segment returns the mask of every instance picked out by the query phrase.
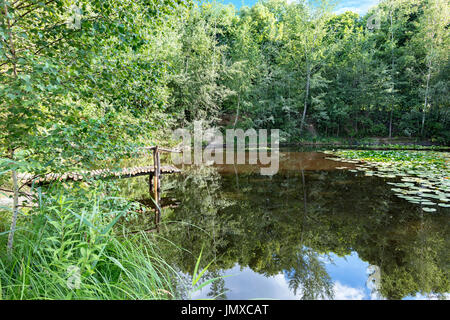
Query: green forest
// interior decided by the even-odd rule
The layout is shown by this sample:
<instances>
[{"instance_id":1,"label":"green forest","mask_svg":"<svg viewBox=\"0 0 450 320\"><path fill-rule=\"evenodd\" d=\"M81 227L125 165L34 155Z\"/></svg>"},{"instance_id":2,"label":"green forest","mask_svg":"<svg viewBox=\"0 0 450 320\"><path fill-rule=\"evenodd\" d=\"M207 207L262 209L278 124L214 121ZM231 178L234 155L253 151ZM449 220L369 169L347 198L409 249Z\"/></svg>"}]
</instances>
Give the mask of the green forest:
<instances>
[{"instance_id":1,"label":"green forest","mask_svg":"<svg viewBox=\"0 0 450 320\"><path fill-rule=\"evenodd\" d=\"M38 140L54 138L64 129L66 138L91 124L114 127L114 134L103 132L104 138L135 142L153 138L160 128L189 125L192 121L202 119L214 125L248 128L277 128L283 131L282 141L295 142L312 136L333 137L420 137L444 144L449 142L449 110L448 97L449 7L447 1L396 0L382 2L364 16L351 12L333 15L333 4L325 1L308 4L302 2L291 4L281 1L262 1L251 7L236 8L216 2L200 4L178 1L78 1L79 17L70 8L71 1L52 1L48 4L40 1L3 1L1 56L1 88L2 146L30 148ZM71 20L79 19L79 28L66 23Z\"/></svg>"},{"instance_id":2,"label":"green forest","mask_svg":"<svg viewBox=\"0 0 450 320\"><path fill-rule=\"evenodd\" d=\"M394 139L446 146L450 145L449 50L450 3L446 0L382 0L364 15L349 11L336 15L337 1L313 1L261 0L251 7L236 8L229 3L175 0L0 0L0 196L11 199L11 206L0 201L0 299L124 299L172 299L172 267L163 260L153 238L147 234L124 238L127 215L143 209L137 203L121 197L120 185L110 180L94 180L87 183L58 183L37 187L24 181L24 176L36 178L46 174L119 167L126 161L137 156L137 148L152 145L174 145L169 133L176 128L192 128L194 121L201 120L207 125L222 129L231 128L280 129L280 142L285 144L365 142ZM72 265L82 272L84 287L75 291L66 287L66 274ZM193 256L192 270L199 255L198 249Z\"/></svg>"}]
</instances>

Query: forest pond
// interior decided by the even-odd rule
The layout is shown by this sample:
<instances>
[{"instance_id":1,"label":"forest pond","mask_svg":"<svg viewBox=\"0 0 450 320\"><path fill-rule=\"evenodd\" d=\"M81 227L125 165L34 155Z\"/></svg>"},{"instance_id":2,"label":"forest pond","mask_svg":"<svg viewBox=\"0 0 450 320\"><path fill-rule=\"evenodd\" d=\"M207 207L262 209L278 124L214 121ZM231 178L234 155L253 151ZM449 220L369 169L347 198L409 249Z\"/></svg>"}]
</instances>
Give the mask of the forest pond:
<instances>
[{"instance_id":1,"label":"forest pond","mask_svg":"<svg viewBox=\"0 0 450 320\"><path fill-rule=\"evenodd\" d=\"M342 163L327 159L327 154L317 151L280 151L280 171L272 177L260 175L257 165L222 165L184 168L182 174L164 177L162 182L164 210L159 243L161 251L170 265L175 267L182 277L178 284L180 295L185 298L198 299L398 299L449 297L449 247L450 243L449 222L450 207L437 207L435 212L426 212L418 205L397 197L388 182L397 180L372 176L368 177L347 165L348 169L338 170ZM124 180L126 193L144 203L148 200L148 187L146 177ZM199 290L187 290L200 252L202 255L200 269L213 260L202 280L220 278ZM144 228L151 220L140 217L133 222L137 228Z\"/></svg>"}]
</instances>

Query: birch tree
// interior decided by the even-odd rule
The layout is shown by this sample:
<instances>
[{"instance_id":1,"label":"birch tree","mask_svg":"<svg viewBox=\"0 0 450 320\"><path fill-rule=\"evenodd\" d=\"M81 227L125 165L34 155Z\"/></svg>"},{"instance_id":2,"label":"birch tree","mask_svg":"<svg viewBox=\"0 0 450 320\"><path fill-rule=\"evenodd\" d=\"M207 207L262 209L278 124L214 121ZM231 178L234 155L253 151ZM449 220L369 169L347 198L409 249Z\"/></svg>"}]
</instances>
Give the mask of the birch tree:
<instances>
[{"instance_id":1,"label":"birch tree","mask_svg":"<svg viewBox=\"0 0 450 320\"><path fill-rule=\"evenodd\" d=\"M303 108L299 131L301 136L311 98L311 88L312 80L315 76L319 80L319 72L322 67L325 60L325 52L326 48L323 45L323 41L326 35L326 22L329 17L330 11L330 7L326 2L322 2L319 7L310 7L304 2L297 4L292 4L292 7L288 14L286 25L286 30L288 30L287 49L295 67L302 69L305 80L303 89L304 93ZM320 80L315 82L319 84Z\"/></svg>"},{"instance_id":2,"label":"birch tree","mask_svg":"<svg viewBox=\"0 0 450 320\"><path fill-rule=\"evenodd\" d=\"M421 135L424 135L426 116L427 112L431 109L430 96L430 87L432 83L433 76L439 73L442 67L442 63L448 61L449 45L449 39L448 26L450 22L450 13L448 1L444 0L429 0L425 6L423 15L419 21L420 27L420 31L415 37L414 41L418 42L423 48L425 52L424 63L425 68L424 73L424 88L422 113L421 128Z\"/></svg>"}]
</instances>

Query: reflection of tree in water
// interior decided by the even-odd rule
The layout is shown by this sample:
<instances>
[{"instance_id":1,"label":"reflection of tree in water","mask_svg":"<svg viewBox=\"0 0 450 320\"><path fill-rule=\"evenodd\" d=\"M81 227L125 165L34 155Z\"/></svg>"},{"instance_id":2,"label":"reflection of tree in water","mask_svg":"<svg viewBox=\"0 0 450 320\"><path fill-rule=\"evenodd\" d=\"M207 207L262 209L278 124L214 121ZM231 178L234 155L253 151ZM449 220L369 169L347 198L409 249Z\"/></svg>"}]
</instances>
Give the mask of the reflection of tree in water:
<instances>
[{"instance_id":1,"label":"reflection of tree in water","mask_svg":"<svg viewBox=\"0 0 450 320\"><path fill-rule=\"evenodd\" d=\"M182 221L169 227L164 236L186 250L170 254L172 260L183 272L192 273L197 256L204 244L204 265L216 258L210 272L231 268L237 263L243 267L248 266L254 271L270 277L284 272L292 290L306 299L325 298L331 295L332 283L318 255L334 252L340 257L356 251L361 259L380 267L381 279L379 291L383 296L390 298L400 298L417 293L444 293L449 291L448 230L448 219L443 210L422 216L420 208L396 198L381 178L358 177L348 172L303 172L288 172L270 178L251 174L240 174L238 184L234 174L220 177L213 167L194 168L175 179L171 195L181 201L182 205L164 219ZM222 284L216 283L218 289Z\"/></svg>"},{"instance_id":2,"label":"reflection of tree in water","mask_svg":"<svg viewBox=\"0 0 450 320\"><path fill-rule=\"evenodd\" d=\"M220 210L232 204L233 201L224 197L222 193L221 178L216 169L212 167L200 166L202 167L192 167L184 171L182 175L174 176L165 182L164 189L171 190L170 195L182 203L182 206L165 216L163 222L177 221L164 230L162 236L171 241L163 244L168 255L168 262L176 266L185 277L192 274L198 257L203 247L200 269L204 267L211 261L217 261L218 256L228 244L226 235L230 233L237 227L233 221L229 221L220 214ZM224 279L220 279L213 282L210 287L211 298L220 299L226 299L226 291ZM219 277L221 267L213 263L203 277L199 284L213 278ZM182 285L178 284L179 291L183 292L189 285L191 279L184 279ZM175 253L174 248L179 248Z\"/></svg>"},{"instance_id":3,"label":"reflection of tree in water","mask_svg":"<svg viewBox=\"0 0 450 320\"><path fill-rule=\"evenodd\" d=\"M301 290L303 298L308 298L330 296L331 283L325 269L318 259L318 255L311 250L303 248L299 239L295 248L291 246L276 248L272 246L284 241L279 233L270 232L274 224L268 211L262 211L261 203L256 206L247 201L242 201L241 197L252 190L240 190L241 192L230 192L222 186L220 177L213 167L193 168L177 178L169 188L174 188L172 195L182 202L182 206L165 219L175 219L183 223L171 225L164 235L185 250L170 255L176 265L185 273L192 273L198 255L204 243L208 245L204 248L202 261L206 264L213 259L217 259L215 264L210 267L210 271L203 281L215 275L219 270L232 268L237 262L242 266L248 266L255 271L268 275L275 275L285 270L290 270L287 275L294 291L301 287L306 289ZM212 283L208 296L226 297L225 281L221 279ZM240 188L239 184L233 183L236 188Z\"/></svg>"},{"instance_id":4,"label":"reflection of tree in water","mask_svg":"<svg viewBox=\"0 0 450 320\"><path fill-rule=\"evenodd\" d=\"M181 254L183 272L192 273L198 256L201 250L202 246L206 246L203 255L202 260L207 263L212 260L216 259L218 250L227 246L227 239L226 235L232 232L237 227L235 222L228 219L220 214L220 210L232 204L233 200L227 200L223 195L221 191L220 176L213 167L193 167L174 179L171 184L169 184L165 187L174 189L171 195L181 202L182 206L169 215L165 217L165 221L171 220L175 220L180 222L171 225L166 231L164 235L184 249Z\"/></svg>"},{"instance_id":5,"label":"reflection of tree in water","mask_svg":"<svg viewBox=\"0 0 450 320\"><path fill-rule=\"evenodd\" d=\"M227 298L227 291L229 291L225 286L225 280L224 280L222 272L215 270L216 271L209 272L206 279L204 280L207 280L211 278L220 278L216 280L211 284L210 290L207 295L209 297L212 299L219 300L226 300Z\"/></svg>"},{"instance_id":6,"label":"reflection of tree in water","mask_svg":"<svg viewBox=\"0 0 450 320\"><path fill-rule=\"evenodd\" d=\"M397 299L416 293L441 297L450 291L449 270L450 262L448 253L450 246L448 223L445 222L445 215L443 220L438 219L432 215L425 216L420 212L419 218L408 226L407 242L396 242L396 248L402 255L388 257L392 261L382 270L381 293L386 296Z\"/></svg>"},{"instance_id":7,"label":"reflection of tree in water","mask_svg":"<svg viewBox=\"0 0 450 320\"><path fill-rule=\"evenodd\" d=\"M301 299L307 300L331 298L333 297L333 285L331 279L326 270L323 264L319 259L318 254L308 248L304 248L302 251L298 252L297 265L293 266L293 268L285 273L289 282L289 287L295 294L300 293Z\"/></svg>"}]
</instances>

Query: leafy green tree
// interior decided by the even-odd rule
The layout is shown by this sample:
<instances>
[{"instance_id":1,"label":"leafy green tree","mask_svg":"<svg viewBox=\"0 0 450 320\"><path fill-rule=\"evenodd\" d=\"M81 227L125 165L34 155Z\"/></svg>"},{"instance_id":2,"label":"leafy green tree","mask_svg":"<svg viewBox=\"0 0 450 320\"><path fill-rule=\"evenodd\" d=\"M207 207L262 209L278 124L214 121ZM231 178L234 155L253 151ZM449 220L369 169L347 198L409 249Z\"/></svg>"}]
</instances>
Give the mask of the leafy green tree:
<instances>
[{"instance_id":1,"label":"leafy green tree","mask_svg":"<svg viewBox=\"0 0 450 320\"><path fill-rule=\"evenodd\" d=\"M305 77L303 111L299 131L300 136L305 122L308 107L311 103L311 98L310 93L311 89L319 89L326 86L326 81L321 77L320 72L324 62L325 48L323 45L323 41L326 35L326 23L330 10L327 3L323 2L320 7L313 8L308 6L304 3L295 4L289 12L286 21L285 28L289 30L287 42L288 51L292 58L294 65L301 68ZM312 98L312 103L316 102L316 104L321 100L320 95Z\"/></svg>"},{"instance_id":2,"label":"leafy green tree","mask_svg":"<svg viewBox=\"0 0 450 320\"><path fill-rule=\"evenodd\" d=\"M169 85L173 94L171 98L171 109L178 114L179 121L184 125L191 123L196 120L205 119L213 123L217 121L222 101L233 92L220 83L226 66L223 57L226 45L219 44L217 40L223 32L217 25L224 22L221 14L228 9L206 4L184 13L186 22L178 25L179 39L181 49L175 63L177 72L171 80Z\"/></svg>"},{"instance_id":3,"label":"leafy green tree","mask_svg":"<svg viewBox=\"0 0 450 320\"><path fill-rule=\"evenodd\" d=\"M8 246L11 251L18 212L19 183L18 170L34 174L62 171L94 163L113 155L128 152L123 147L131 142L133 124L125 111L119 116L111 108L117 100L117 95L107 96L120 83L125 88L134 84L129 72L120 72L123 66L118 65L112 66L106 51L127 55L127 62L136 61L136 53L145 41L141 32L144 27L160 25L164 16L171 13L171 8L181 3L177 0L157 1L52 1L44 2L35 0L15 2L2 0L0 6L0 105L1 132L0 141L2 157L10 159L4 162L7 171L11 171L14 199L11 229ZM136 93L124 90L123 94L128 96L126 103L134 103L129 109L137 109L141 106L135 101ZM152 66L133 63L133 74L138 68L149 70ZM147 75L140 84L149 84ZM123 107L123 99L119 104ZM106 96L100 96L105 91Z\"/></svg>"},{"instance_id":4,"label":"leafy green tree","mask_svg":"<svg viewBox=\"0 0 450 320\"><path fill-rule=\"evenodd\" d=\"M437 74L442 67L442 63L448 59L449 43L449 36L447 28L449 23L449 6L447 1L437 0L430 0L426 2L423 14L419 21L420 27L419 31L412 41L419 41L420 45L424 48L425 81L424 100L422 112L421 130L421 134L424 135L425 122L426 114L430 107L430 90L432 77Z\"/></svg>"}]
</instances>

